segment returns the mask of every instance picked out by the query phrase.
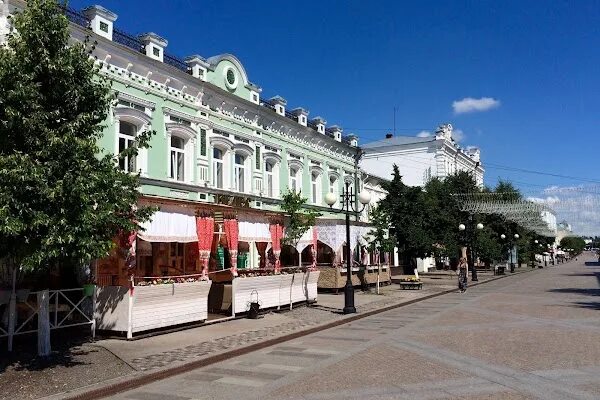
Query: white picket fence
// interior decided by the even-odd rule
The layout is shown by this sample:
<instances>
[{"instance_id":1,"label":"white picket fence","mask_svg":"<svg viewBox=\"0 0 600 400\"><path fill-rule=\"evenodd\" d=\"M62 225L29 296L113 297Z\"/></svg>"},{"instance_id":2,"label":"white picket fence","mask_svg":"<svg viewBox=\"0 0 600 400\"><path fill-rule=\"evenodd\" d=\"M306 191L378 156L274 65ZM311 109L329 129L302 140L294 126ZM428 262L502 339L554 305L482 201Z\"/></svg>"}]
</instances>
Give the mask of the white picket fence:
<instances>
[{"instance_id":1,"label":"white picket fence","mask_svg":"<svg viewBox=\"0 0 600 400\"><path fill-rule=\"evenodd\" d=\"M14 336L38 333L38 347L46 348L49 353L50 331L62 328L85 325L89 325L92 337L95 337L95 321L93 315L96 298L96 290L91 297L85 296L83 288L48 290L28 293L19 299L16 292L10 293L6 318L0 321L0 338L8 337L8 351L12 351ZM92 302L86 310L83 306L87 298ZM37 324L31 323L37 315Z\"/></svg>"}]
</instances>

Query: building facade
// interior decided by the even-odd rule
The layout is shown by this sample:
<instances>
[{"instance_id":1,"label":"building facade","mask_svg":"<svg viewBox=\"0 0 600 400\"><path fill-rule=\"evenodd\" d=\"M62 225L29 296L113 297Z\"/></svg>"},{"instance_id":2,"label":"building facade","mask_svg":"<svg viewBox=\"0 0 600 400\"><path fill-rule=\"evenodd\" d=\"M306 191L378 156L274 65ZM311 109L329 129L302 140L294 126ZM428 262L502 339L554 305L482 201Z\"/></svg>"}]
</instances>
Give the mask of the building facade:
<instances>
[{"instance_id":1,"label":"building facade","mask_svg":"<svg viewBox=\"0 0 600 400\"><path fill-rule=\"evenodd\" d=\"M367 173L390 179L393 164L398 165L404 183L410 186L424 186L429 179L436 177L441 179L461 171L466 171L473 174L474 179L479 186L483 186L484 170L480 158L480 149L473 147L462 149L452 137L453 127L449 123L439 126L433 136L425 137L399 136L387 135L385 139L369 143L361 146L364 152L360 167Z\"/></svg>"},{"instance_id":2,"label":"building facade","mask_svg":"<svg viewBox=\"0 0 600 400\"><path fill-rule=\"evenodd\" d=\"M168 40L155 33L132 36L115 28L118 15L100 6L92 6L80 11L65 9L74 41L82 41L89 35L97 43L93 55L100 75L110 81L117 99L109 114L100 143L103 153L116 155L134 143L137 135L147 130L155 131L148 149L141 149L137 157L116 161L122 170L141 175L141 204L158 205L160 209L134 240L133 246L137 247L135 274L140 277L208 272L228 267L257 268L269 265L269 254L276 252L276 262L297 263L299 255L274 243L272 226L284 224L280 206L282 194L289 190L300 192L308 199L308 205L323 213L317 226L310 229L296 247L296 253L303 253L302 264L311 263L311 250L318 242L319 263L341 262L343 236L334 233L343 231L344 218L326 206L323 199L327 191L341 196L347 182L352 190L364 188L363 177L357 164L358 140L354 135L344 136L342 128L335 125L329 126L323 117L309 117L309 111L301 107L290 108L283 97L263 98L261 88L251 81L242 63L232 53L205 58L198 55L180 58L167 53ZM208 266L198 259L200 232L196 227L198 218L210 218L215 222ZM107 283L123 284L128 274L125 265L115 256L101 262L99 273ZM5 0L2 4L2 36L10 30L6 16L24 8L26 2L19 0ZM365 213L354 221L352 247L362 241L367 228ZM227 252L238 254L240 258L221 256L221 247ZM227 227L227 220L235 220L235 234Z\"/></svg>"}]
</instances>

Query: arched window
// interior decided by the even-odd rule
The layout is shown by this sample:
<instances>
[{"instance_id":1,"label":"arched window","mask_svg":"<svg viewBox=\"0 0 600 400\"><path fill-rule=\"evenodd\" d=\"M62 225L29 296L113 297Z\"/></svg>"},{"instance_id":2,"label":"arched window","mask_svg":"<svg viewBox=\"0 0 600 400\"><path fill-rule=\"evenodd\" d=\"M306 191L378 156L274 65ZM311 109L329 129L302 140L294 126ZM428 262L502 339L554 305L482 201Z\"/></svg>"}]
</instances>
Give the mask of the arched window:
<instances>
[{"instance_id":1,"label":"arched window","mask_svg":"<svg viewBox=\"0 0 600 400\"><path fill-rule=\"evenodd\" d=\"M118 154L133 146L135 141L135 137L138 130L137 126L131 123L124 121L119 121L118 144ZM128 172L136 172L136 157L133 155L119 159L119 166L121 170Z\"/></svg>"},{"instance_id":2,"label":"arched window","mask_svg":"<svg viewBox=\"0 0 600 400\"><path fill-rule=\"evenodd\" d=\"M275 167L273 163L269 161L266 161L265 166L266 197L274 197L274 167Z\"/></svg>"},{"instance_id":3,"label":"arched window","mask_svg":"<svg viewBox=\"0 0 600 400\"><path fill-rule=\"evenodd\" d=\"M213 186L222 190L224 186L224 162L223 164L224 155L222 150L218 148L213 148L213 163L212 167L213 175Z\"/></svg>"},{"instance_id":4,"label":"arched window","mask_svg":"<svg viewBox=\"0 0 600 400\"><path fill-rule=\"evenodd\" d=\"M184 181L185 161L185 141L183 138L176 136L171 136L170 145L170 178L180 181Z\"/></svg>"},{"instance_id":5,"label":"arched window","mask_svg":"<svg viewBox=\"0 0 600 400\"><path fill-rule=\"evenodd\" d=\"M293 167L289 169L289 187L290 191L296 192L296 193L300 191L299 178L298 179L299 172L300 171L296 168Z\"/></svg>"},{"instance_id":6,"label":"arched window","mask_svg":"<svg viewBox=\"0 0 600 400\"><path fill-rule=\"evenodd\" d=\"M245 192L246 168L245 169L246 157L240 153L236 153L235 156L234 177L235 189L239 192Z\"/></svg>"},{"instance_id":7,"label":"arched window","mask_svg":"<svg viewBox=\"0 0 600 400\"><path fill-rule=\"evenodd\" d=\"M312 199L312 203L315 204L320 204L321 202L321 176L318 172L314 171L311 175L311 183Z\"/></svg>"}]
</instances>

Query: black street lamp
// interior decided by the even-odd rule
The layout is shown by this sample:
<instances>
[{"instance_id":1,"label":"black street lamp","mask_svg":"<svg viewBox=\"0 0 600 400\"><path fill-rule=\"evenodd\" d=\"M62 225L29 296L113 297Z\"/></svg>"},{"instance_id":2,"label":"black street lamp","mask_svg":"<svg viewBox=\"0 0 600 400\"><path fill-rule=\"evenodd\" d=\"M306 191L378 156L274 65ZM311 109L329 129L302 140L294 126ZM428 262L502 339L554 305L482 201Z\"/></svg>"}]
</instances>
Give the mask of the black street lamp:
<instances>
[{"instance_id":1,"label":"black street lamp","mask_svg":"<svg viewBox=\"0 0 600 400\"><path fill-rule=\"evenodd\" d=\"M460 232L465 232L466 236L467 250L467 260L468 264L471 269L472 273L472 281L478 281L477 272L475 267L475 263L476 255L475 248L476 230L482 230L484 226L481 222L474 225L473 216L469 214L469 230L463 223L459 224L458 228Z\"/></svg>"},{"instance_id":2,"label":"black street lamp","mask_svg":"<svg viewBox=\"0 0 600 400\"><path fill-rule=\"evenodd\" d=\"M531 267L534 268L535 268L535 246L532 246L531 257L532 261L531 262ZM536 238L534 241L534 244L538 244L539 241Z\"/></svg>"},{"instance_id":3,"label":"black street lamp","mask_svg":"<svg viewBox=\"0 0 600 400\"><path fill-rule=\"evenodd\" d=\"M355 202L357 196L350 187L350 183L346 181L344 193L340 196L341 204L339 211L346 213L346 250L347 278L346 283L344 288L345 302L343 314L356 313L356 309L354 305L354 289L351 278L352 270L351 261L352 263L352 250L350 244L350 214L360 214L370 201L370 194L364 190L358 195L358 200L361 204L363 208L357 209L358 205ZM337 200L336 196L332 193L325 194L325 202L332 209Z\"/></svg>"},{"instance_id":4,"label":"black street lamp","mask_svg":"<svg viewBox=\"0 0 600 400\"><path fill-rule=\"evenodd\" d=\"M508 241L510 256L510 269L511 273L514 273L515 269L515 267L513 259L513 249L514 245L511 239ZM514 236L513 236L515 240L518 240L520 236L518 234L514 234ZM505 234L501 234L500 236L502 240L506 239L506 235Z\"/></svg>"}]
</instances>

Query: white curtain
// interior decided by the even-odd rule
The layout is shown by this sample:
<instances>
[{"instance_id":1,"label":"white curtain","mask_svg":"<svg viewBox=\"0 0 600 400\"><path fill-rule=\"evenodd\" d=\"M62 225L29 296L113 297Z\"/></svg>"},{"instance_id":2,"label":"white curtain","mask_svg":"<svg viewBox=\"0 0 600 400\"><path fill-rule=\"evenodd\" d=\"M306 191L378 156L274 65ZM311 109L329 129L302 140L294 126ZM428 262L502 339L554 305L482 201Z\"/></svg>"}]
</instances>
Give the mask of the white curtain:
<instances>
[{"instance_id":1,"label":"white curtain","mask_svg":"<svg viewBox=\"0 0 600 400\"><path fill-rule=\"evenodd\" d=\"M198 241L196 230L196 222L193 210L187 210L178 208L177 212L167 207L161 207L162 209L154 213L149 221L142 224L144 230L138 232L138 237L149 242L194 242Z\"/></svg>"},{"instance_id":2,"label":"white curtain","mask_svg":"<svg viewBox=\"0 0 600 400\"><path fill-rule=\"evenodd\" d=\"M271 242L271 238L269 228L269 223L265 221L265 217L253 216L245 216L241 215L238 219L239 241L243 241L250 242L248 241L263 242Z\"/></svg>"}]
</instances>

